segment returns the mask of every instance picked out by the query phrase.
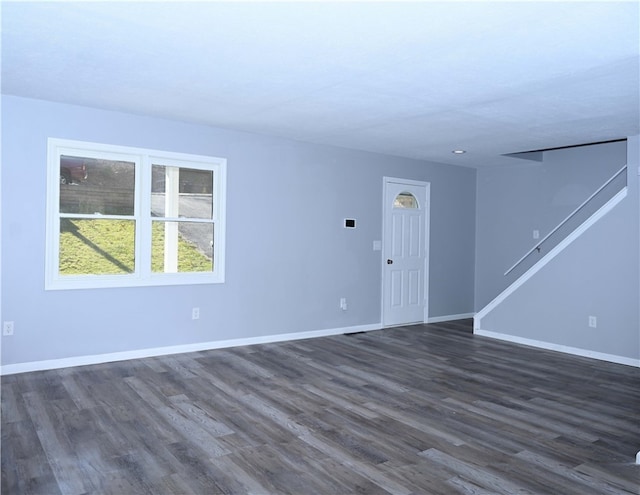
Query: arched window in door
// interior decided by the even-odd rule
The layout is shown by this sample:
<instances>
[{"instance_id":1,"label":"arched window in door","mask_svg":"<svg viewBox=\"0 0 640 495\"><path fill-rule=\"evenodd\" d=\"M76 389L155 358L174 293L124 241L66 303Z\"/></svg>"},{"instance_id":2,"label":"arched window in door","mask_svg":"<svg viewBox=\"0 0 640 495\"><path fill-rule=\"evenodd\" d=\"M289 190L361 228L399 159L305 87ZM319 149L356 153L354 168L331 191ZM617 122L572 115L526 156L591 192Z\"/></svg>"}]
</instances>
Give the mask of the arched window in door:
<instances>
[{"instance_id":1,"label":"arched window in door","mask_svg":"<svg viewBox=\"0 0 640 495\"><path fill-rule=\"evenodd\" d=\"M394 208L413 209L419 209L419 205L417 199L414 195L409 192L401 192L395 197L393 205Z\"/></svg>"}]
</instances>

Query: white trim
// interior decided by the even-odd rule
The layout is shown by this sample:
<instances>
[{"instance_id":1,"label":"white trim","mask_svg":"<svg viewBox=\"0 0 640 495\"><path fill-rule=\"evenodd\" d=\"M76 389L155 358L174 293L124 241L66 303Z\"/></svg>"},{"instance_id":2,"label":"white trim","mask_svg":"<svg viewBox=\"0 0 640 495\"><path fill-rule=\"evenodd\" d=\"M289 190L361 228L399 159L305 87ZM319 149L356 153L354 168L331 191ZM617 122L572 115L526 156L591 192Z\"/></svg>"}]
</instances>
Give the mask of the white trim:
<instances>
[{"instance_id":1,"label":"white trim","mask_svg":"<svg viewBox=\"0 0 640 495\"><path fill-rule=\"evenodd\" d=\"M475 313L464 313L462 314L456 314L427 318L426 323L436 323L450 321L465 319L474 317Z\"/></svg>"},{"instance_id":2,"label":"white trim","mask_svg":"<svg viewBox=\"0 0 640 495\"><path fill-rule=\"evenodd\" d=\"M474 328L474 335L486 337L534 347L549 350L600 360L640 368L640 359L636 359L622 356L615 355L568 346L541 341L505 334Z\"/></svg>"},{"instance_id":3,"label":"white trim","mask_svg":"<svg viewBox=\"0 0 640 495\"><path fill-rule=\"evenodd\" d=\"M167 355L201 351L241 346L289 341L345 334L348 333L374 331L382 328L381 323L329 329L254 337L216 341L152 348L95 355L90 355L48 360L4 365L0 369L0 375L7 375L28 372L97 364Z\"/></svg>"},{"instance_id":4,"label":"white trim","mask_svg":"<svg viewBox=\"0 0 640 495\"><path fill-rule=\"evenodd\" d=\"M401 178L385 176L383 178L384 183L394 183L404 185L404 184L418 186L423 186L431 183L427 181Z\"/></svg>"},{"instance_id":5,"label":"white trim","mask_svg":"<svg viewBox=\"0 0 640 495\"><path fill-rule=\"evenodd\" d=\"M534 265L475 315L474 326L474 331L480 328L481 319L483 318L500 304L554 258L569 245L583 234L587 230L601 218L614 208L627 194L627 187L625 187L610 200L545 255Z\"/></svg>"}]
</instances>

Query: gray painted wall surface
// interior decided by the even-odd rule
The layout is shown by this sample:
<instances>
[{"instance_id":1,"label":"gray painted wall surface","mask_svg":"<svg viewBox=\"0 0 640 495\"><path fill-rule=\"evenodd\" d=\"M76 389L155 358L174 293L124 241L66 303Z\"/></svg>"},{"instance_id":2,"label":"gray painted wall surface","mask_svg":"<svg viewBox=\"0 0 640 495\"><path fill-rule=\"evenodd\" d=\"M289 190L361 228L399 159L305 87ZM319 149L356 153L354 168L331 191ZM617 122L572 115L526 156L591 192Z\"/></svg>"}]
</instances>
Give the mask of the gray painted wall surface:
<instances>
[{"instance_id":1,"label":"gray painted wall surface","mask_svg":"<svg viewBox=\"0 0 640 495\"><path fill-rule=\"evenodd\" d=\"M538 243L533 238L533 230L540 230L540 239L544 237L626 163L626 146L624 142L545 152L543 163L515 159L512 167L479 168L477 180L477 223L475 281L475 311L479 311L496 297L512 282L503 273Z\"/></svg>"},{"instance_id":2,"label":"gray painted wall surface","mask_svg":"<svg viewBox=\"0 0 640 495\"><path fill-rule=\"evenodd\" d=\"M2 319L15 321L15 336L3 338L2 364L10 364L230 339L237 339L380 323L381 253L372 249L372 242L382 236L382 176L392 176L431 182L430 317L473 312L476 170L442 165L151 118L7 96L2 101ZM46 165L46 138L53 137L225 157L228 161L227 246L226 283L221 285L52 291L44 290ZM345 217L357 218L356 230L345 230L341 223ZM200 320L191 321L191 307L200 306ZM339 297L347 297L349 311L339 310Z\"/></svg>"},{"instance_id":3,"label":"gray painted wall surface","mask_svg":"<svg viewBox=\"0 0 640 495\"><path fill-rule=\"evenodd\" d=\"M635 359L640 359L640 320L639 316L640 284L639 270L640 236L639 226L640 208L638 189L640 157L639 137L629 139L628 152L628 196L615 208L588 230L502 303L482 319L481 329L529 339ZM597 317L597 328L588 327L588 318L592 315Z\"/></svg>"}]
</instances>

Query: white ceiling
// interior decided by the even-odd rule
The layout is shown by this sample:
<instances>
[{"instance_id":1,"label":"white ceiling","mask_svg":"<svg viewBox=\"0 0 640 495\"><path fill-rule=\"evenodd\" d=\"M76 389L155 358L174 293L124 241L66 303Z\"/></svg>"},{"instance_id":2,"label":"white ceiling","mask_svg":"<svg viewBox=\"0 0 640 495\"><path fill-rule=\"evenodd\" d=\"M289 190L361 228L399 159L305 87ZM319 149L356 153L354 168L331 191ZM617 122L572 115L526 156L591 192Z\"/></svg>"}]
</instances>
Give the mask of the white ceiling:
<instances>
[{"instance_id":1,"label":"white ceiling","mask_svg":"<svg viewBox=\"0 0 640 495\"><path fill-rule=\"evenodd\" d=\"M639 2L627 2L256 2L2 2L2 93L117 110L427 160L470 166L521 163L502 154L616 139L640 133ZM452 149L467 149L465 155L452 155Z\"/></svg>"}]
</instances>

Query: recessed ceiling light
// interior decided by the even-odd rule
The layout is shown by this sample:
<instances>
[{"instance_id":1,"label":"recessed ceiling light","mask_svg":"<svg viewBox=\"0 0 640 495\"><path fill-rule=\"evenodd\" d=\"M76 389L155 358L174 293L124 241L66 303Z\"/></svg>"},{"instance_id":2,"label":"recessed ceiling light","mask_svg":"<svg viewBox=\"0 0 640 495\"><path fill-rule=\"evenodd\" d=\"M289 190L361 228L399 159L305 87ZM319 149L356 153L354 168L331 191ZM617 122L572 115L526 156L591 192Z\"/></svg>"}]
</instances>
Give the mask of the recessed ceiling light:
<instances>
[{"instance_id":1,"label":"recessed ceiling light","mask_svg":"<svg viewBox=\"0 0 640 495\"><path fill-rule=\"evenodd\" d=\"M455 154L463 154L467 152L464 150L453 150L452 153Z\"/></svg>"}]
</instances>

